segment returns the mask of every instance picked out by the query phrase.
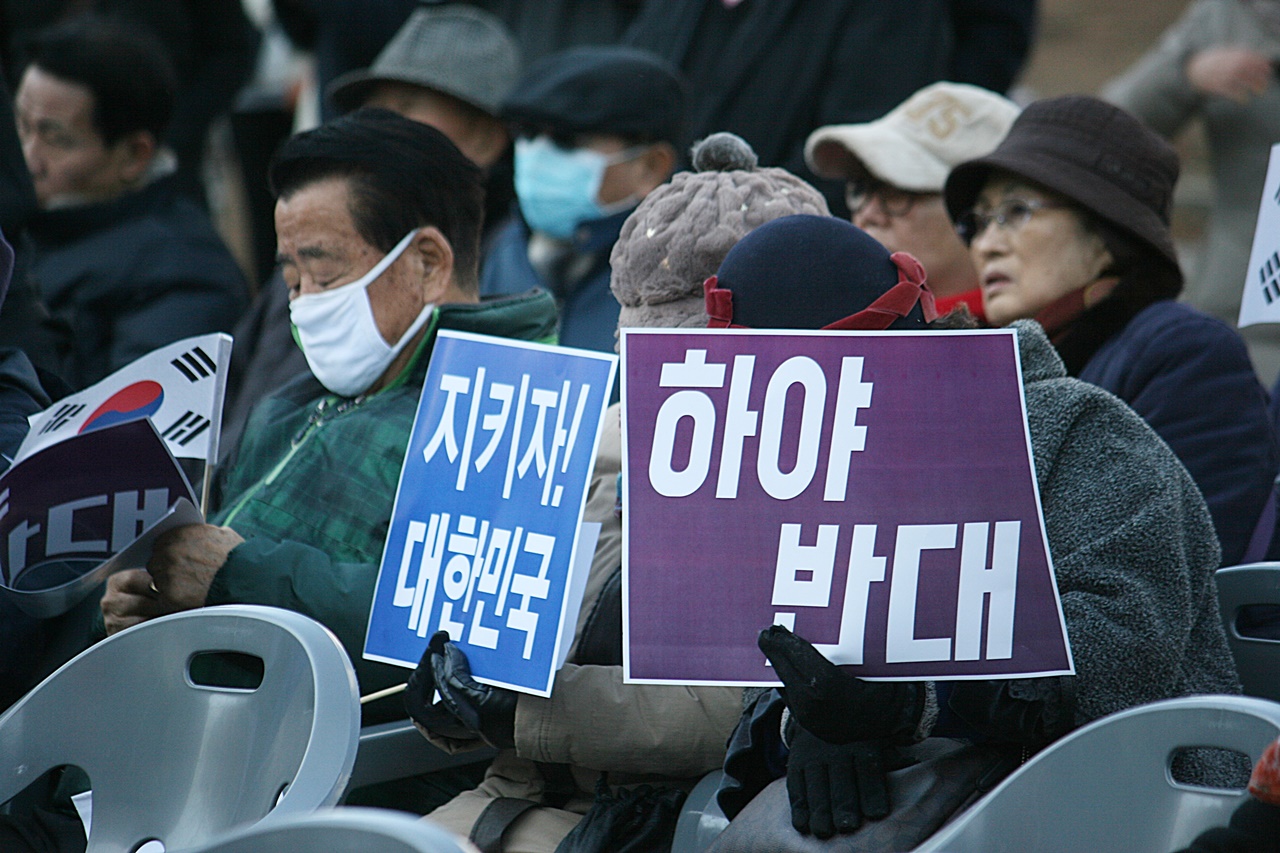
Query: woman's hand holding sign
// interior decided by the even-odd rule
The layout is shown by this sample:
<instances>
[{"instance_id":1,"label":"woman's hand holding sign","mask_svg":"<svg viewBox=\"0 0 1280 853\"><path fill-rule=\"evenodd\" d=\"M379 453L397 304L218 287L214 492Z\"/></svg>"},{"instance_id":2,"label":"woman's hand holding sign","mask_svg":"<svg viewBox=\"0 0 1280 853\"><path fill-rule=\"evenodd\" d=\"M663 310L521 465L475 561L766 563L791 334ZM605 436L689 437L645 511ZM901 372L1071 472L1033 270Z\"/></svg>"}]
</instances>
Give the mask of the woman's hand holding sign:
<instances>
[{"instance_id":1,"label":"woman's hand holding sign","mask_svg":"<svg viewBox=\"0 0 1280 853\"><path fill-rule=\"evenodd\" d=\"M406 711L418 726L430 733L453 740L467 740L479 737L492 746L499 748L513 748L515 716L518 694L513 691L479 683L472 678L469 663L464 652L451 641L446 631L438 631L432 637L418 665L409 679L405 694ZM439 693L440 701L432 703L434 691Z\"/></svg>"},{"instance_id":2,"label":"woman's hand holding sign","mask_svg":"<svg viewBox=\"0 0 1280 853\"><path fill-rule=\"evenodd\" d=\"M928 692L926 684L914 682L868 682L850 675L824 658L813 646L784 627L775 625L761 632L757 640L784 686L782 691L796 725L790 739L791 752L787 764L787 786L794 827L800 832L823 838L856 830L864 819L877 820L890 812L884 751L891 744L918 740Z\"/></svg>"}]
</instances>

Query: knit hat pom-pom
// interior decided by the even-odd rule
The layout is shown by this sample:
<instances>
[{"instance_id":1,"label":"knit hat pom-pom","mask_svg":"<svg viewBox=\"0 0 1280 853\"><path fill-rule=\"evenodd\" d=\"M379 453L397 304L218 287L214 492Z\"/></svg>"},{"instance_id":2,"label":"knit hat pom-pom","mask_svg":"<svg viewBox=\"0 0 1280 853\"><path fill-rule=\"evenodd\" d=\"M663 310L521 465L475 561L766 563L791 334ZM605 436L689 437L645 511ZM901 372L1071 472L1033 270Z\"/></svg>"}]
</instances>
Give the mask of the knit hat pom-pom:
<instances>
[{"instance_id":1,"label":"knit hat pom-pom","mask_svg":"<svg viewBox=\"0 0 1280 853\"><path fill-rule=\"evenodd\" d=\"M691 151L691 160L695 172L744 170L749 171L754 170L758 164L758 157L748 143L737 135L726 132L717 132L694 144Z\"/></svg>"}]
</instances>

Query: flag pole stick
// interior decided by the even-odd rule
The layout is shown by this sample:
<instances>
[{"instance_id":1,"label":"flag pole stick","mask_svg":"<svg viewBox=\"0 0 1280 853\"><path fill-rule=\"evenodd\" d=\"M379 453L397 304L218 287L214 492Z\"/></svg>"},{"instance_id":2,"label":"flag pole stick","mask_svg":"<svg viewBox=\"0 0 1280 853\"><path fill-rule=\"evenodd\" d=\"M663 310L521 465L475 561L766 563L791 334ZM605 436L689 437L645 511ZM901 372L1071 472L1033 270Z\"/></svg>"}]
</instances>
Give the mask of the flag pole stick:
<instances>
[{"instance_id":1,"label":"flag pole stick","mask_svg":"<svg viewBox=\"0 0 1280 853\"><path fill-rule=\"evenodd\" d=\"M207 518L213 471L215 467L213 463L206 459L200 498L200 512Z\"/></svg>"}]
</instances>

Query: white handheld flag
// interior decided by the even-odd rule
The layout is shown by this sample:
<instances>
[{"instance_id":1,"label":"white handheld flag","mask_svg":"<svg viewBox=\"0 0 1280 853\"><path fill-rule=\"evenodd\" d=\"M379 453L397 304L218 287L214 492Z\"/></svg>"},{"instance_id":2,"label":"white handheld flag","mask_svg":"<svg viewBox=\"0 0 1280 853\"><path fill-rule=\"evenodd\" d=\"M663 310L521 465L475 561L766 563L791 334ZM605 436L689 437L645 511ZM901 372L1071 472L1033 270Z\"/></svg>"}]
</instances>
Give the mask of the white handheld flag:
<instances>
[{"instance_id":1,"label":"white handheld flag","mask_svg":"<svg viewBox=\"0 0 1280 853\"><path fill-rule=\"evenodd\" d=\"M1250 259L1249 268L1241 303L1238 326L1243 327L1257 323L1280 322L1280 144L1272 146Z\"/></svg>"},{"instance_id":2,"label":"white handheld flag","mask_svg":"<svg viewBox=\"0 0 1280 853\"><path fill-rule=\"evenodd\" d=\"M51 407L30 417L30 431L17 452L15 463L45 447L89 431L149 416L175 458L216 460L232 339L227 333L213 333L177 341L146 354L92 386L60 400Z\"/></svg>"}]
</instances>

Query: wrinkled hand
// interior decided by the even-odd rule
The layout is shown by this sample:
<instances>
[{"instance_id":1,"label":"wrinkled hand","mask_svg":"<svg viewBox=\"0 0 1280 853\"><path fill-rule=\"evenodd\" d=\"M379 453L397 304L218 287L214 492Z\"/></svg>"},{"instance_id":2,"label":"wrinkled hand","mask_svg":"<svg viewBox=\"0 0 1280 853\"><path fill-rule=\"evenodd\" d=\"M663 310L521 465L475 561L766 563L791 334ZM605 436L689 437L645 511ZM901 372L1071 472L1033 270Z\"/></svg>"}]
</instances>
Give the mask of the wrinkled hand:
<instances>
[{"instance_id":1,"label":"wrinkled hand","mask_svg":"<svg viewBox=\"0 0 1280 853\"><path fill-rule=\"evenodd\" d=\"M114 574L108 579L105 593L100 603L106 630L109 635L170 612L160 600L159 593L153 588L151 575L145 569L131 569Z\"/></svg>"},{"instance_id":2,"label":"wrinkled hand","mask_svg":"<svg viewBox=\"0 0 1280 853\"><path fill-rule=\"evenodd\" d=\"M761 631L757 644L772 664L781 682L786 703L799 724L825 741L835 744L877 739L911 742L924 712L925 689L923 684L904 682L868 682L849 674L827 660L809 643L782 626L776 625Z\"/></svg>"},{"instance_id":3,"label":"wrinkled hand","mask_svg":"<svg viewBox=\"0 0 1280 853\"><path fill-rule=\"evenodd\" d=\"M1188 60L1185 71L1188 80L1194 88L1204 93L1228 98L1239 103L1247 103L1250 99L1259 95L1270 85L1274 73L1270 60L1264 55L1242 47L1220 46L1201 50Z\"/></svg>"},{"instance_id":4,"label":"wrinkled hand","mask_svg":"<svg viewBox=\"0 0 1280 853\"><path fill-rule=\"evenodd\" d=\"M796 728L788 760L786 781L793 825L798 832L826 839L837 833L853 833L865 820L879 820L890 812L883 744L875 741L862 741L839 745L826 742L802 728Z\"/></svg>"},{"instance_id":5,"label":"wrinkled hand","mask_svg":"<svg viewBox=\"0 0 1280 853\"><path fill-rule=\"evenodd\" d=\"M204 524L195 524L177 528L164 534L156 540L147 567L163 600L179 611L205 605L209 588L216 573L224 565L229 553L245 540L231 528Z\"/></svg>"},{"instance_id":6,"label":"wrinkled hand","mask_svg":"<svg viewBox=\"0 0 1280 853\"><path fill-rule=\"evenodd\" d=\"M108 635L155 617L204 605L214 576L224 563L230 551L245 540L229 528L198 523L174 529L157 539L146 569L133 569L117 573L108 580L106 591L100 604Z\"/></svg>"},{"instance_id":7,"label":"wrinkled hand","mask_svg":"<svg viewBox=\"0 0 1280 853\"><path fill-rule=\"evenodd\" d=\"M407 713L420 726L433 734L452 739L470 739L478 736L491 746L502 748L514 747L515 714L518 695L513 691L482 684L473 679L465 653L449 639L448 632L438 631L431 639L406 688L405 703ZM432 694L438 690L440 701L432 704Z\"/></svg>"}]
</instances>

